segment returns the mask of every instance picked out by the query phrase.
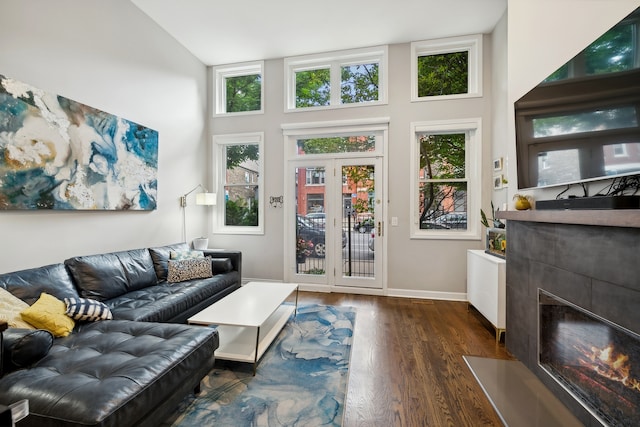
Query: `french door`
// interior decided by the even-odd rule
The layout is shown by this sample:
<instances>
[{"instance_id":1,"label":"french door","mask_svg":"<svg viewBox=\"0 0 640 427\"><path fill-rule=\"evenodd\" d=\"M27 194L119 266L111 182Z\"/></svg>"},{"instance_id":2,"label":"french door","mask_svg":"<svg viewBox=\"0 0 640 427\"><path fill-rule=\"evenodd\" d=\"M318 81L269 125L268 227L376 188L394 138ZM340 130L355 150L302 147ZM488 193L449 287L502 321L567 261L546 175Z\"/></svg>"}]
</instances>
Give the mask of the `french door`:
<instances>
[{"instance_id":1,"label":"french door","mask_svg":"<svg viewBox=\"0 0 640 427\"><path fill-rule=\"evenodd\" d=\"M378 289L382 288L383 245L384 231L383 225L382 162L379 157L360 157L356 158L338 158L291 161L288 173L288 185L294 196L294 201L287 224L287 250L289 279L297 282L333 286L346 286Z\"/></svg>"}]
</instances>

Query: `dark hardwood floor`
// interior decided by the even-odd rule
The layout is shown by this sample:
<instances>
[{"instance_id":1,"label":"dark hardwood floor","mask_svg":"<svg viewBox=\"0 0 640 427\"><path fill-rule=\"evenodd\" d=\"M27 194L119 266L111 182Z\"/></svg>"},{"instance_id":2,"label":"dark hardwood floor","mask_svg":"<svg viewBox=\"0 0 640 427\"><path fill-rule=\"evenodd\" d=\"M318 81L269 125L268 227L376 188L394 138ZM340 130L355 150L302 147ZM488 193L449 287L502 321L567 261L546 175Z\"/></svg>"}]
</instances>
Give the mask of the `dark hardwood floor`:
<instances>
[{"instance_id":1,"label":"dark hardwood floor","mask_svg":"<svg viewBox=\"0 0 640 427\"><path fill-rule=\"evenodd\" d=\"M348 390L343 427L448 426L502 426L498 416L463 359L463 355L511 359L503 344L496 344L494 331L478 312L463 302L457 302L330 293L299 292L299 304L312 303L353 306L357 308Z\"/></svg>"}]
</instances>

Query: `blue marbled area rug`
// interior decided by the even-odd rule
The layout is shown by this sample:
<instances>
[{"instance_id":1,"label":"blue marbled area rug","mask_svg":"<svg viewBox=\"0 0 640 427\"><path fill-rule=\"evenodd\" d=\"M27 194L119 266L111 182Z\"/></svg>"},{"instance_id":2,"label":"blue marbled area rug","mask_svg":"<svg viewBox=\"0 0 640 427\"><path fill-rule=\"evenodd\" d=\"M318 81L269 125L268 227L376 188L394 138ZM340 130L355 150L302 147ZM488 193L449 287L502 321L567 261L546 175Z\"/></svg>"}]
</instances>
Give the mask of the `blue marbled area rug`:
<instances>
[{"instance_id":1,"label":"blue marbled area rug","mask_svg":"<svg viewBox=\"0 0 640 427\"><path fill-rule=\"evenodd\" d=\"M174 417L164 425L179 426L230 426L234 427L283 426L341 426L348 379L348 374L354 323L356 314L355 308L318 305L300 305L296 317L292 317L263 357L258 366L256 377L252 376L252 365L232 362L217 361L215 367L202 381L202 392L196 396L191 395L183 401Z\"/></svg>"}]
</instances>

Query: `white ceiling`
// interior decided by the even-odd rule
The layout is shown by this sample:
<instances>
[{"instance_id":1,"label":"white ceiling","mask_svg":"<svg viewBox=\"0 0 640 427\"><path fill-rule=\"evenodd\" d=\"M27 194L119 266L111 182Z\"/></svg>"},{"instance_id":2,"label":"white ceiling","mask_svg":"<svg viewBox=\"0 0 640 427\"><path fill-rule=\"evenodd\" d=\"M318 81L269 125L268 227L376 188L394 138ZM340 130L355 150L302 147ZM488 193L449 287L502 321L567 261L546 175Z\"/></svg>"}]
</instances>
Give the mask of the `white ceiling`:
<instances>
[{"instance_id":1,"label":"white ceiling","mask_svg":"<svg viewBox=\"0 0 640 427\"><path fill-rule=\"evenodd\" d=\"M276 58L345 49L407 42L470 34L491 32L506 10L507 0L272 0L130 0L183 45L206 65L217 65Z\"/></svg>"}]
</instances>

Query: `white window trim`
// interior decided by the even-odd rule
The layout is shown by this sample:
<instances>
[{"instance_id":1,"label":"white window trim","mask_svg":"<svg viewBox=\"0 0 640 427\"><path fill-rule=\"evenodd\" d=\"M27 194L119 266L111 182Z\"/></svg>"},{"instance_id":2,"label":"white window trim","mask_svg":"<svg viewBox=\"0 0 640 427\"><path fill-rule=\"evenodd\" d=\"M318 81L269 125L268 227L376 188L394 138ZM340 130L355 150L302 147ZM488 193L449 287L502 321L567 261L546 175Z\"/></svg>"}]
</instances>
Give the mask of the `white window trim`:
<instances>
[{"instance_id":1,"label":"white window trim","mask_svg":"<svg viewBox=\"0 0 640 427\"><path fill-rule=\"evenodd\" d=\"M481 97L483 91L482 84L483 80L482 53L482 34L457 37L411 42L411 101L416 102L431 101L438 100ZM461 52L468 51L469 68L468 73L468 93L437 96L418 96L418 57L421 56Z\"/></svg>"},{"instance_id":2,"label":"white window trim","mask_svg":"<svg viewBox=\"0 0 640 427\"><path fill-rule=\"evenodd\" d=\"M387 104L388 72L388 46L384 45L366 48L347 50L285 58L284 60L285 90L284 97L285 101L284 112L290 112L311 111L333 109L348 108ZM370 63L379 63L378 100L376 101L345 104L341 104L341 78L340 67L351 65ZM330 95L330 105L326 106L296 108L296 96L295 73L299 71L311 70L330 67L331 90Z\"/></svg>"},{"instance_id":3,"label":"white window trim","mask_svg":"<svg viewBox=\"0 0 640 427\"><path fill-rule=\"evenodd\" d=\"M219 66L212 68L212 74L214 91L213 96L214 101L213 112L214 117L220 116L264 114L264 106L265 102L264 95L265 90L264 61L256 61L247 63ZM226 112L226 79L229 77L236 77L249 75L260 74L261 78L261 106L259 110L236 112Z\"/></svg>"},{"instance_id":4,"label":"white window trim","mask_svg":"<svg viewBox=\"0 0 640 427\"><path fill-rule=\"evenodd\" d=\"M467 119L418 122L410 123L411 157L410 202L411 222L410 239L477 240L481 240L480 214L481 188L482 122L481 118L471 118ZM418 191L419 160L420 156L418 140L418 134L426 133L440 133L465 132L469 135L465 151L465 159L467 186L467 231L453 230L422 230L419 225L420 217L418 205L419 198Z\"/></svg>"},{"instance_id":5,"label":"white window trim","mask_svg":"<svg viewBox=\"0 0 640 427\"><path fill-rule=\"evenodd\" d=\"M264 132L247 133L216 135L213 136L213 164L216 165L216 181L214 184L217 194L217 203L213 220L213 234L264 235L264 212L265 208L264 195ZM260 158L257 183L250 183L258 186L258 226L228 226L224 224L225 216L225 204L224 189L226 181L226 160L225 147L231 145L245 145L248 144L257 144L259 147L259 154Z\"/></svg>"}]
</instances>

